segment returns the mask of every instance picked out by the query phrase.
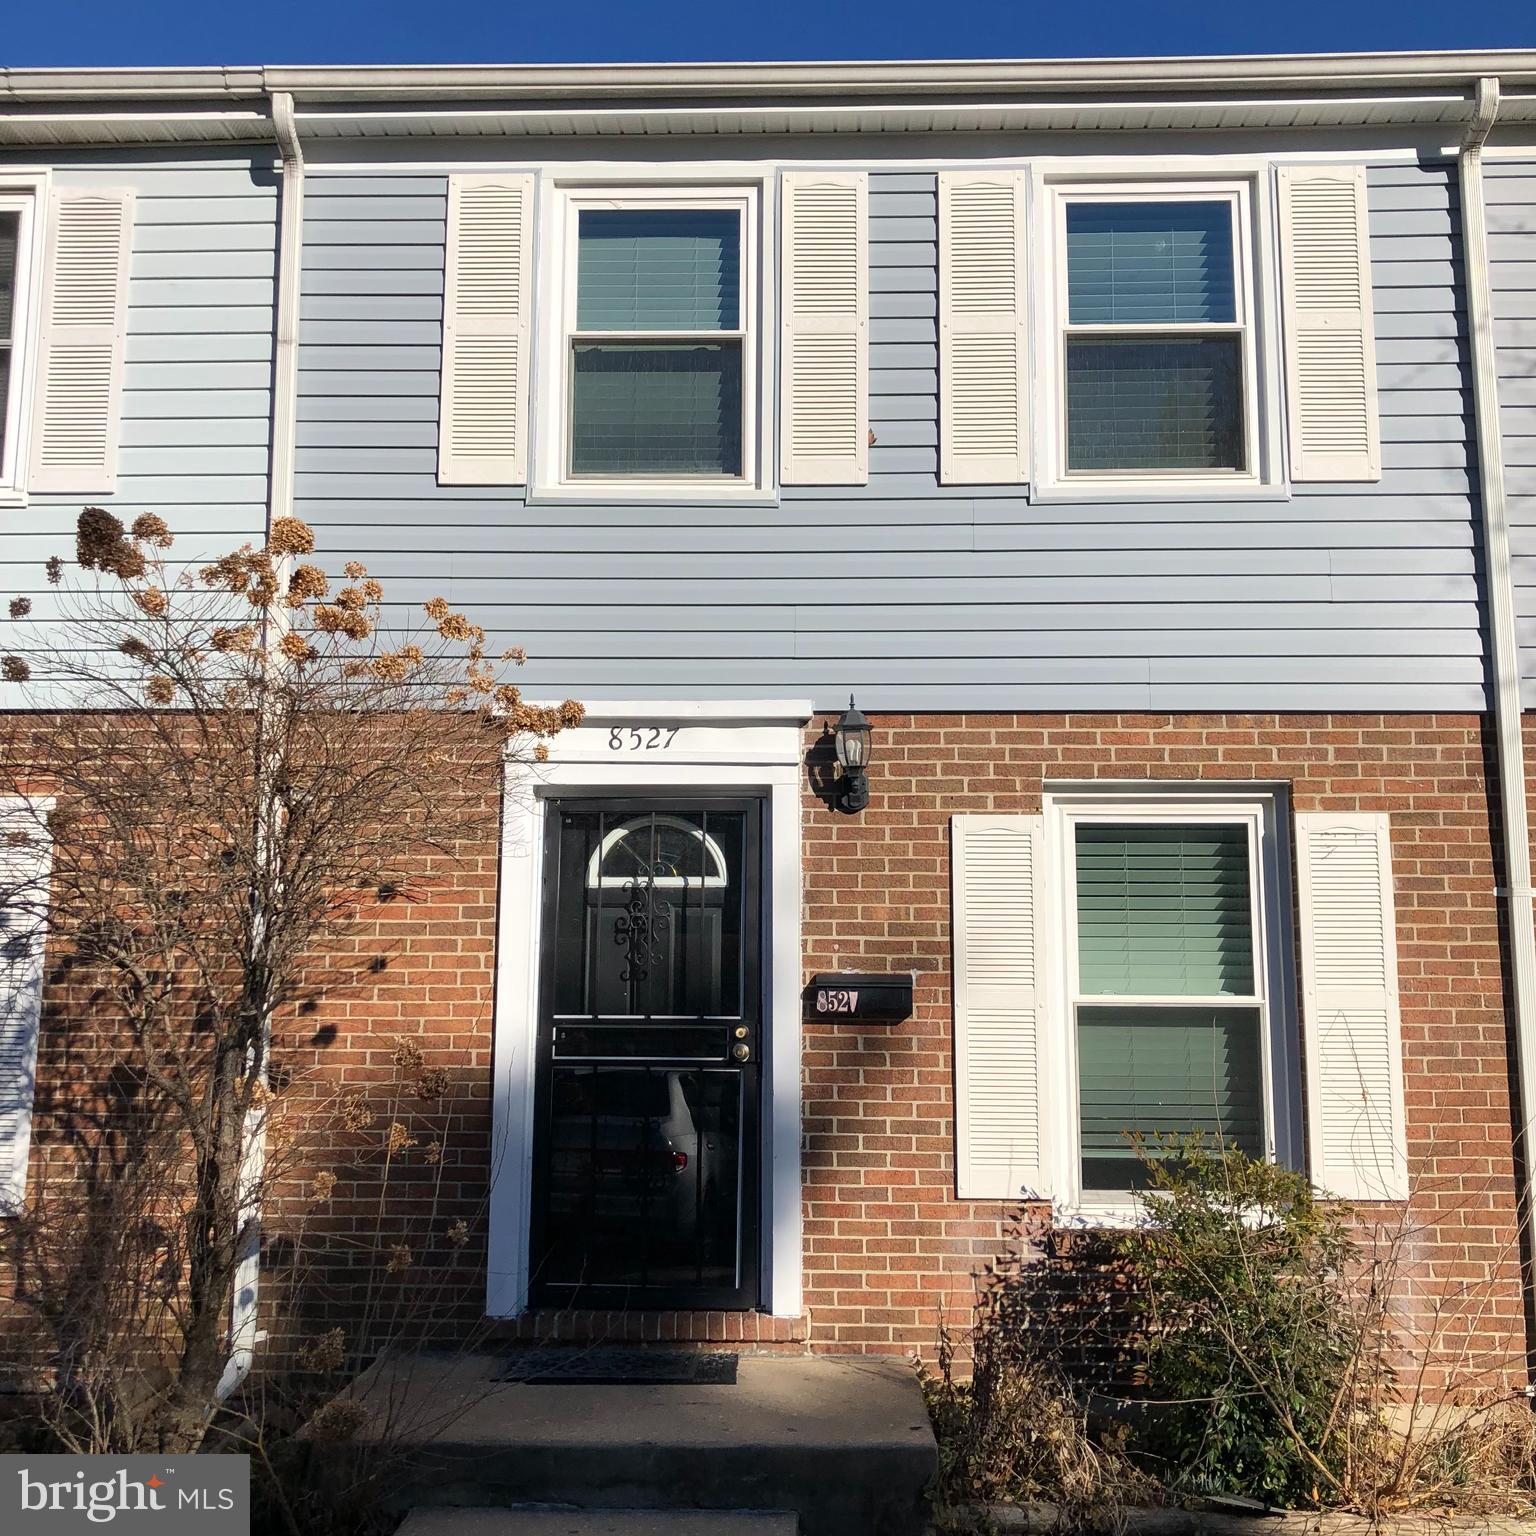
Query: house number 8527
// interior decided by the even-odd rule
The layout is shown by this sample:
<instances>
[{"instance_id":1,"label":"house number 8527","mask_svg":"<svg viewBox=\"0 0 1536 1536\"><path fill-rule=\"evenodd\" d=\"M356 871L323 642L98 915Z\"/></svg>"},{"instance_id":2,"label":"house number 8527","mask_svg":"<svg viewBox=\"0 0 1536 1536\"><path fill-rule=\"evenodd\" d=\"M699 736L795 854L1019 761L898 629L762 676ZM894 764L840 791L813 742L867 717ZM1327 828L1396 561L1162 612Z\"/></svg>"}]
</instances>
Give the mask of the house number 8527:
<instances>
[{"instance_id":1,"label":"house number 8527","mask_svg":"<svg viewBox=\"0 0 1536 1536\"><path fill-rule=\"evenodd\" d=\"M671 746L680 728L676 727L616 728L609 731L608 748L612 751L630 750L635 751L646 751L664 749Z\"/></svg>"}]
</instances>

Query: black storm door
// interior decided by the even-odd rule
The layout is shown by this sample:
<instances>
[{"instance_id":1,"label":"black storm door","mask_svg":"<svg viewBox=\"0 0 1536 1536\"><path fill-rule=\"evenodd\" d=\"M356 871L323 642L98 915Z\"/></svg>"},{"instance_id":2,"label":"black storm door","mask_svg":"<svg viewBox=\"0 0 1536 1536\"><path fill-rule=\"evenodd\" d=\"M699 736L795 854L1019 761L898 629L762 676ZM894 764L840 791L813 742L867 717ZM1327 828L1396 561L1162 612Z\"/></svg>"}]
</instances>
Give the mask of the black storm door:
<instances>
[{"instance_id":1,"label":"black storm door","mask_svg":"<svg viewBox=\"0 0 1536 1536\"><path fill-rule=\"evenodd\" d=\"M761 1050L761 805L756 800L566 798L547 805L531 1256L531 1299L540 1306L749 1309L758 1303L759 1061Z\"/></svg>"}]
</instances>

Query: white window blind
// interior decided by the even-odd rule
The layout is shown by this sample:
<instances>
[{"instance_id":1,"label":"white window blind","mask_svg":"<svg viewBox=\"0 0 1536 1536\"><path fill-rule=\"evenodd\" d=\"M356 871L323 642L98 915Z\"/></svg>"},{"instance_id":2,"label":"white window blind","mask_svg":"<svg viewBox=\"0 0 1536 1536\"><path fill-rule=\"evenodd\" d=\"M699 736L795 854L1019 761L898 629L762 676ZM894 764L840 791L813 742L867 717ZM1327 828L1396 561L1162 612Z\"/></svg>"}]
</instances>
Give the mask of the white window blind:
<instances>
[{"instance_id":1,"label":"white window blind","mask_svg":"<svg viewBox=\"0 0 1536 1536\"><path fill-rule=\"evenodd\" d=\"M1255 966L1254 900L1248 826L1242 823L1082 823L1076 825L1074 842L1077 946L1076 1024L1082 1185L1085 1190L1124 1191L1145 1183L1146 1173L1133 1137L1155 1153L1155 1138L1199 1134L1257 1157L1266 1152L1262 1006Z\"/></svg>"},{"instance_id":2,"label":"white window blind","mask_svg":"<svg viewBox=\"0 0 1536 1536\"><path fill-rule=\"evenodd\" d=\"M576 216L577 246L576 316L571 345L569 471L572 476L740 479L744 469L744 356L746 339L742 281L743 209L670 206L579 209Z\"/></svg>"},{"instance_id":3,"label":"white window blind","mask_svg":"<svg viewBox=\"0 0 1536 1536\"><path fill-rule=\"evenodd\" d=\"M1247 302L1239 281L1235 224L1241 201L1235 196L1115 199L1087 194L1068 194L1063 206L1066 307L1063 361L1067 473L1231 473L1248 471L1251 400L1246 398Z\"/></svg>"}]
</instances>

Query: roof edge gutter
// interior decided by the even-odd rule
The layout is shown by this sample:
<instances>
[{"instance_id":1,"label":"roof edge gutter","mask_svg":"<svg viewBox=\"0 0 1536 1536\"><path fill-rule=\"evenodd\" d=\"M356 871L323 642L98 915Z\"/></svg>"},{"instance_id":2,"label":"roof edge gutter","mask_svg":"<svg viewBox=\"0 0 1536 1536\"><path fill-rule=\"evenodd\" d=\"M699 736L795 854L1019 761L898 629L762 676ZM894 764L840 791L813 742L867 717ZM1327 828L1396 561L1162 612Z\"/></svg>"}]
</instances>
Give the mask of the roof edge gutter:
<instances>
[{"instance_id":1,"label":"roof edge gutter","mask_svg":"<svg viewBox=\"0 0 1536 1536\"><path fill-rule=\"evenodd\" d=\"M1536 84L1536 50L1501 50L1010 60L848 61L662 64L255 66L105 69L0 69L0 103L192 99L257 100L285 91L298 101L396 99L429 96L605 96L635 98L699 95L976 91L1035 92L1233 91L1439 84L1464 87L1469 77L1500 78L1507 84Z\"/></svg>"},{"instance_id":2,"label":"roof edge gutter","mask_svg":"<svg viewBox=\"0 0 1536 1536\"><path fill-rule=\"evenodd\" d=\"M1533 888L1520 666L1497 380L1497 359L1482 158L1501 106L1501 81L1494 75L1476 81L1475 108L1458 152L1458 175L1488 600L1489 661L1498 771L1498 797L1502 827L1518 1101L1512 1118L1520 1181L1519 1200L1522 1238L1527 1242L1536 1208L1536 963L1536 892ZM1524 1249L1526 1285L1532 1286L1533 1255Z\"/></svg>"}]
</instances>

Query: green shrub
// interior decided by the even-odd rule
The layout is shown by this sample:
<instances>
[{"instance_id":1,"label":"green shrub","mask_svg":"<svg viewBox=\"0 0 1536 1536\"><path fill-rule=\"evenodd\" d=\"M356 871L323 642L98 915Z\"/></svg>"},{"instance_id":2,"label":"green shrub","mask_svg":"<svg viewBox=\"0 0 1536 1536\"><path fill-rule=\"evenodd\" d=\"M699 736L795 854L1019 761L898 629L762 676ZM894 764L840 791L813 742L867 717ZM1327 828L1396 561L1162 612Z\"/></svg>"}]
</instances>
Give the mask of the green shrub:
<instances>
[{"instance_id":1,"label":"green shrub","mask_svg":"<svg viewBox=\"0 0 1536 1536\"><path fill-rule=\"evenodd\" d=\"M1381 1357L1369 1292L1350 1282L1357 1262L1348 1209L1316 1200L1306 1175L1195 1139L1145 1149L1150 1188L1138 1198L1142 1222L1117 1241L1144 1291L1147 1411L1138 1441L1169 1486L1194 1493L1231 1492L1285 1505L1337 1503L1350 1480L1350 1461L1371 1396L1367 1373Z\"/></svg>"}]
</instances>

